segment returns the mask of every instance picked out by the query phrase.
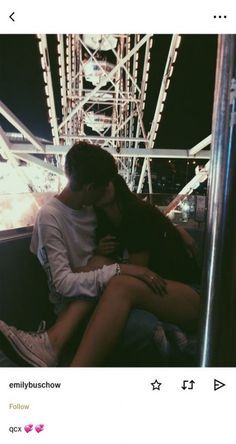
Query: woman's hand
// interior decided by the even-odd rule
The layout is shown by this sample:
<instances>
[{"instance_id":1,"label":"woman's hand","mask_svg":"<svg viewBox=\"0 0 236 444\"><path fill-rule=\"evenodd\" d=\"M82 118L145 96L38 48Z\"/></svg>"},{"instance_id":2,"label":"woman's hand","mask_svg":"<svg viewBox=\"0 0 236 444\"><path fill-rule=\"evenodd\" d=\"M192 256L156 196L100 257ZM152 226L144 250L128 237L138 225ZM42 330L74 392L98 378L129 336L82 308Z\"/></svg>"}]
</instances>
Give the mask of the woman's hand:
<instances>
[{"instance_id":1,"label":"woman's hand","mask_svg":"<svg viewBox=\"0 0 236 444\"><path fill-rule=\"evenodd\" d=\"M166 290L166 281L158 275L147 268L142 266L129 264L120 264L121 275L122 274L124 274L129 275L141 280L147 284L153 291L161 296L163 296L167 293Z\"/></svg>"},{"instance_id":2,"label":"woman's hand","mask_svg":"<svg viewBox=\"0 0 236 444\"><path fill-rule=\"evenodd\" d=\"M114 236L108 235L106 236L100 240L97 248L95 252L96 255L103 256L108 256L116 252L117 248L118 248L119 244L116 240L116 237Z\"/></svg>"}]
</instances>

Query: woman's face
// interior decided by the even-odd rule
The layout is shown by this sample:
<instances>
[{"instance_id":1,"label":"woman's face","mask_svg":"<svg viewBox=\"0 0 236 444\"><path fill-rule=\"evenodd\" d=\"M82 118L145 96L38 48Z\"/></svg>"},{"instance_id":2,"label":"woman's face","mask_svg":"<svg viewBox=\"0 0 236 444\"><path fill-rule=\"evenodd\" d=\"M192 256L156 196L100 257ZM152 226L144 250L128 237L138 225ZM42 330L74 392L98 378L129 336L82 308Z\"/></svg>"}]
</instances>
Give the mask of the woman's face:
<instances>
[{"instance_id":1,"label":"woman's face","mask_svg":"<svg viewBox=\"0 0 236 444\"><path fill-rule=\"evenodd\" d=\"M96 201L95 206L96 207L101 208L109 205L113 203L115 199L115 192L113 183L110 181L107 186L104 193L101 198Z\"/></svg>"}]
</instances>

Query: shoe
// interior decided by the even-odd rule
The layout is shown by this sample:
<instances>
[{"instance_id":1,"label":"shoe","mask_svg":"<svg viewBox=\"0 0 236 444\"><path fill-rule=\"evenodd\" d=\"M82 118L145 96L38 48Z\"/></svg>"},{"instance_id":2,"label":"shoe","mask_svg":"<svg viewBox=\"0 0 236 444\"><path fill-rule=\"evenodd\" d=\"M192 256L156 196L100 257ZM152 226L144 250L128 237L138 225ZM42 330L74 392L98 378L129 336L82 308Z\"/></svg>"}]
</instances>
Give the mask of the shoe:
<instances>
[{"instance_id":1,"label":"shoe","mask_svg":"<svg viewBox=\"0 0 236 444\"><path fill-rule=\"evenodd\" d=\"M57 365L57 355L53 349L48 337L47 331L38 330L38 332L26 332L7 325L4 321L0 321L0 345L5 353L8 357L22 366L45 367L53 367Z\"/></svg>"}]
</instances>

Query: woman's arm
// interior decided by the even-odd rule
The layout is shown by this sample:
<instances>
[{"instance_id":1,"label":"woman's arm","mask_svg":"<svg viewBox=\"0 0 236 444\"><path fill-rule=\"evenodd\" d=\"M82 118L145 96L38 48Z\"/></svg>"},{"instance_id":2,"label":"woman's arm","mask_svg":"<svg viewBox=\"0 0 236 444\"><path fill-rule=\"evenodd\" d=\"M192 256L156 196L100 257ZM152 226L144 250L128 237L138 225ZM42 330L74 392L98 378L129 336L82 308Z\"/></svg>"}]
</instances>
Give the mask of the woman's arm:
<instances>
[{"instance_id":1,"label":"woman's arm","mask_svg":"<svg viewBox=\"0 0 236 444\"><path fill-rule=\"evenodd\" d=\"M192 237L182 226L177 226L176 224L176 228L181 236L182 239L185 245L185 247L190 257L195 258L197 258L197 254L198 250L197 245L195 241Z\"/></svg>"}]
</instances>

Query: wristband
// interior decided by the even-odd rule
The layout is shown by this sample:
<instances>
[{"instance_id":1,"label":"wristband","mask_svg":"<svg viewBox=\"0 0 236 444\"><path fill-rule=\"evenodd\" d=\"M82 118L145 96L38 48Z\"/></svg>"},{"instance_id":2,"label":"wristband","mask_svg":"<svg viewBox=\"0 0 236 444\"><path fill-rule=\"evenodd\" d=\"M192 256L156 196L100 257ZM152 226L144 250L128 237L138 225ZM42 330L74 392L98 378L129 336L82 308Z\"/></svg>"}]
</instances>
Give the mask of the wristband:
<instances>
[{"instance_id":1,"label":"wristband","mask_svg":"<svg viewBox=\"0 0 236 444\"><path fill-rule=\"evenodd\" d=\"M114 274L119 275L121 274L121 269L119 264L117 262L116 265L116 273Z\"/></svg>"}]
</instances>

